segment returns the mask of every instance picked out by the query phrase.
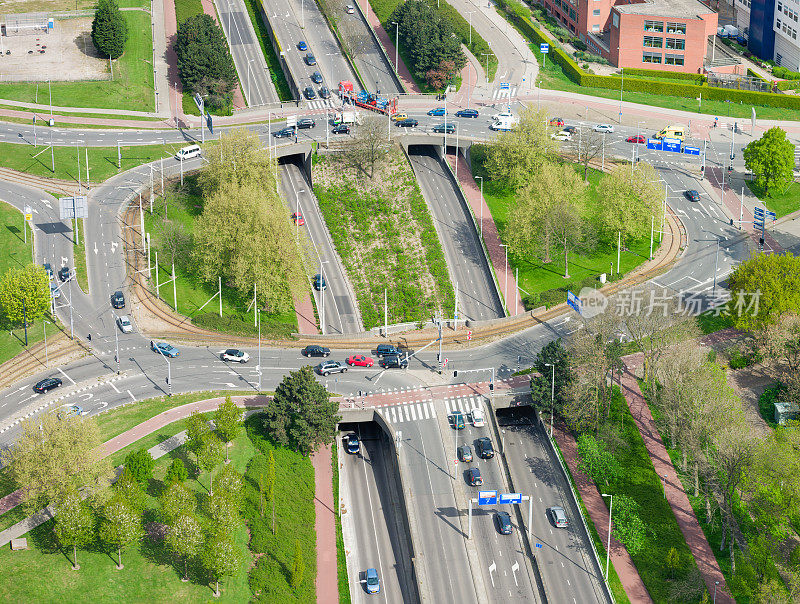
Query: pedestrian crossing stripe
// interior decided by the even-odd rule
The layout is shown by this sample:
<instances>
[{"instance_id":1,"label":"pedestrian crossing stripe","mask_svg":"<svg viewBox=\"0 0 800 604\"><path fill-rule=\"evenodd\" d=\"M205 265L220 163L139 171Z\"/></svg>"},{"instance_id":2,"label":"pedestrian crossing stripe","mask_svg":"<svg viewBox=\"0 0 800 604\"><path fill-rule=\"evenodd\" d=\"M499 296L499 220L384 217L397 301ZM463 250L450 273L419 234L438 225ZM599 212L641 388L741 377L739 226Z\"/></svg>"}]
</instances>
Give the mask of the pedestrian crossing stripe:
<instances>
[{"instance_id":1,"label":"pedestrian crossing stripe","mask_svg":"<svg viewBox=\"0 0 800 604\"><path fill-rule=\"evenodd\" d=\"M415 422L436 419L436 414L434 401L410 400L393 405L384 407L379 410L393 424L411 421ZM481 407L481 396L476 396L451 398L444 400L447 416L456 411L469 415L475 409Z\"/></svg>"},{"instance_id":2,"label":"pedestrian crossing stripe","mask_svg":"<svg viewBox=\"0 0 800 604\"><path fill-rule=\"evenodd\" d=\"M508 90L509 89L504 90L496 89L493 92L492 99L495 100L514 97L517 95L517 88L516 86Z\"/></svg>"},{"instance_id":3,"label":"pedestrian crossing stripe","mask_svg":"<svg viewBox=\"0 0 800 604\"><path fill-rule=\"evenodd\" d=\"M333 108L334 106L331 100L327 99L328 100L320 100L308 101L307 104L310 108L317 109Z\"/></svg>"}]
</instances>

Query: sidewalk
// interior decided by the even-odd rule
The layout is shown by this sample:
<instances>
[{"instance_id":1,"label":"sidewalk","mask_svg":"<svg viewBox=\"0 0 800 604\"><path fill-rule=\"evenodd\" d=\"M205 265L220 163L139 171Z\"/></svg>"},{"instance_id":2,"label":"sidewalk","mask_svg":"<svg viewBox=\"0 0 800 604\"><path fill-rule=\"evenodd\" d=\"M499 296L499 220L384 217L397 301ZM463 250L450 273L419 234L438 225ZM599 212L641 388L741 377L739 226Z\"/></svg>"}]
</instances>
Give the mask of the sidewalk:
<instances>
[{"instance_id":1,"label":"sidewalk","mask_svg":"<svg viewBox=\"0 0 800 604\"><path fill-rule=\"evenodd\" d=\"M714 593L715 582L719 582L715 601L721 604L733 603L734 599L728 593L726 583L710 545L703 532L655 424L650 410L645 401L633 372L636 366L641 363L641 352L623 358L626 368L622 380L622 389L632 415L647 448L656 473L662 480L665 496L668 500L684 538L695 560L709 592Z\"/></svg>"},{"instance_id":2,"label":"sidewalk","mask_svg":"<svg viewBox=\"0 0 800 604\"><path fill-rule=\"evenodd\" d=\"M295 302L295 311L298 324L298 334L318 334L319 332L312 302L310 295L306 294L302 300Z\"/></svg>"},{"instance_id":3,"label":"sidewalk","mask_svg":"<svg viewBox=\"0 0 800 604\"><path fill-rule=\"evenodd\" d=\"M401 57L396 52L395 46L392 40L384 29L375 13L371 8L368 1L366 1L368 22L375 32L381 44L384 48L390 61L394 65L394 56L398 57L396 72L404 87L408 93L421 93L421 91L414 81L412 75Z\"/></svg>"},{"instance_id":4,"label":"sidewalk","mask_svg":"<svg viewBox=\"0 0 800 604\"><path fill-rule=\"evenodd\" d=\"M167 102L169 98L169 84L167 56L167 41L165 15L164 9L166 5L160 0L151 0L151 11L154 70L155 100L156 104L155 113L167 119L171 116Z\"/></svg>"},{"instance_id":5,"label":"sidewalk","mask_svg":"<svg viewBox=\"0 0 800 604\"><path fill-rule=\"evenodd\" d=\"M338 576L335 519L335 503L333 498L332 477L332 447L328 445L315 452L311 458L315 473L315 523L317 562L317 571L316 584L317 604L337 604L339 600L338 589Z\"/></svg>"},{"instance_id":6,"label":"sidewalk","mask_svg":"<svg viewBox=\"0 0 800 604\"><path fill-rule=\"evenodd\" d=\"M174 47L177 31L177 21L174 0L153 0L157 2L163 2L163 13L164 35L166 46L164 58L166 66L169 87L167 97L159 100L159 110L163 101L168 104L163 110L172 116L173 126L177 127L179 120L183 118L182 103L182 84L180 80L177 64L177 57Z\"/></svg>"}]
</instances>

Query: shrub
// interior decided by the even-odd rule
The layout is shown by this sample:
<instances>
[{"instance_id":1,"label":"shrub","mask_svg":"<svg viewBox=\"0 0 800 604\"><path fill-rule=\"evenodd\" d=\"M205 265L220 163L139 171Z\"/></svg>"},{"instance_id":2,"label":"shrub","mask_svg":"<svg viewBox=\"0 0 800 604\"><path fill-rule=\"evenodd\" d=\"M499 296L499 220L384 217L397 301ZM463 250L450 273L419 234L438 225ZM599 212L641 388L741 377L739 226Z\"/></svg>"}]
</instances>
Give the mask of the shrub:
<instances>
[{"instance_id":1,"label":"shrub","mask_svg":"<svg viewBox=\"0 0 800 604\"><path fill-rule=\"evenodd\" d=\"M780 66L775 66L772 70L773 75L778 78L789 80L794 79L800 79L800 73L788 69L788 68Z\"/></svg>"},{"instance_id":2,"label":"shrub","mask_svg":"<svg viewBox=\"0 0 800 604\"><path fill-rule=\"evenodd\" d=\"M588 61L604 65L608 65L609 61L601 56L591 53L578 51L573 54L577 60ZM586 66L583 67L586 69Z\"/></svg>"},{"instance_id":3,"label":"shrub","mask_svg":"<svg viewBox=\"0 0 800 604\"><path fill-rule=\"evenodd\" d=\"M575 40L572 44L577 50L582 51L586 51L588 47L587 46L583 41L579 40Z\"/></svg>"},{"instance_id":4,"label":"shrub","mask_svg":"<svg viewBox=\"0 0 800 604\"><path fill-rule=\"evenodd\" d=\"M142 487L146 487L152 477L155 464L153 457L147 449L142 449L138 451L128 453L124 460L124 466L131 475L133 479L137 481Z\"/></svg>"},{"instance_id":5,"label":"shrub","mask_svg":"<svg viewBox=\"0 0 800 604\"><path fill-rule=\"evenodd\" d=\"M785 394L785 388L782 383L779 382L765 389L759 398L759 410L760 414L765 421L771 425L775 425L774 420L774 403L780 402Z\"/></svg>"},{"instance_id":6,"label":"shrub","mask_svg":"<svg viewBox=\"0 0 800 604\"><path fill-rule=\"evenodd\" d=\"M727 351L729 359L729 367L734 370L743 368L752 365L761 361L763 356L757 351L748 351L744 352L737 347L733 347Z\"/></svg>"}]
</instances>

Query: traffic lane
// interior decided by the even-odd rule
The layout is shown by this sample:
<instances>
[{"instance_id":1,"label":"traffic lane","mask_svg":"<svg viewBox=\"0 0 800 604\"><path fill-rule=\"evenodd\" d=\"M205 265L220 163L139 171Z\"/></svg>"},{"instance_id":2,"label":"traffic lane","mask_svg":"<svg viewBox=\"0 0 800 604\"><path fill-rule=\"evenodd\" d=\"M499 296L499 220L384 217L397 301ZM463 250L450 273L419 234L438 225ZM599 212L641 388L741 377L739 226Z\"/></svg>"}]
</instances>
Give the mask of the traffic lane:
<instances>
[{"instance_id":1,"label":"traffic lane","mask_svg":"<svg viewBox=\"0 0 800 604\"><path fill-rule=\"evenodd\" d=\"M405 92L394 77L393 68L376 43L362 10L360 4L354 3L355 13L350 15L340 9L339 19L343 25L351 27L359 32L358 37L364 41L360 52L353 53L360 72L367 74L367 86L370 90L373 82L377 84L377 90L381 90L385 94L397 94Z\"/></svg>"}]
</instances>

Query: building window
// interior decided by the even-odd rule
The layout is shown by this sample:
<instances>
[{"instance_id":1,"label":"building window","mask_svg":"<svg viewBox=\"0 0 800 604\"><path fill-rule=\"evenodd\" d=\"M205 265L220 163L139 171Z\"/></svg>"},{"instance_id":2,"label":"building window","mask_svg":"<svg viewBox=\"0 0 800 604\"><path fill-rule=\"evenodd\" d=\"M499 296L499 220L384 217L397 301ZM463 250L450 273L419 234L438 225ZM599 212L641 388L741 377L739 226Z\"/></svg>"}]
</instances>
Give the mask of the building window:
<instances>
[{"instance_id":1,"label":"building window","mask_svg":"<svg viewBox=\"0 0 800 604\"><path fill-rule=\"evenodd\" d=\"M777 10L778 12L782 12L783 8L782 2L778 2L777 5Z\"/></svg>"},{"instance_id":2,"label":"building window","mask_svg":"<svg viewBox=\"0 0 800 604\"><path fill-rule=\"evenodd\" d=\"M600 16L600 9L594 9L593 11L593 15L596 16Z\"/></svg>"},{"instance_id":3,"label":"building window","mask_svg":"<svg viewBox=\"0 0 800 604\"><path fill-rule=\"evenodd\" d=\"M669 65L684 66L684 55L678 55L666 54L664 58L664 65Z\"/></svg>"},{"instance_id":4,"label":"building window","mask_svg":"<svg viewBox=\"0 0 800 604\"><path fill-rule=\"evenodd\" d=\"M672 34L677 34L686 35L686 23L673 23L667 22L667 33Z\"/></svg>"},{"instance_id":5,"label":"building window","mask_svg":"<svg viewBox=\"0 0 800 604\"><path fill-rule=\"evenodd\" d=\"M570 18L573 20L576 20L576 12L574 9L570 8L569 11Z\"/></svg>"},{"instance_id":6,"label":"building window","mask_svg":"<svg viewBox=\"0 0 800 604\"><path fill-rule=\"evenodd\" d=\"M663 38L659 37L649 36L644 36L643 46L650 48L662 48Z\"/></svg>"},{"instance_id":7,"label":"building window","mask_svg":"<svg viewBox=\"0 0 800 604\"><path fill-rule=\"evenodd\" d=\"M775 61L778 66L781 66L782 59L782 55L780 54L776 54L776 56Z\"/></svg>"},{"instance_id":8,"label":"building window","mask_svg":"<svg viewBox=\"0 0 800 604\"><path fill-rule=\"evenodd\" d=\"M670 38L666 38L666 49L685 50L685 40L683 39Z\"/></svg>"},{"instance_id":9,"label":"building window","mask_svg":"<svg viewBox=\"0 0 800 604\"><path fill-rule=\"evenodd\" d=\"M782 20L778 19L776 21L776 26L779 31L781 28L781 21Z\"/></svg>"},{"instance_id":10,"label":"building window","mask_svg":"<svg viewBox=\"0 0 800 604\"><path fill-rule=\"evenodd\" d=\"M642 58L643 63L648 63L661 64L662 60L662 55L659 53L644 52L643 55L643 60Z\"/></svg>"},{"instance_id":11,"label":"building window","mask_svg":"<svg viewBox=\"0 0 800 604\"><path fill-rule=\"evenodd\" d=\"M592 32L598 32L600 31L600 27L599 24L593 24L592 27Z\"/></svg>"},{"instance_id":12,"label":"building window","mask_svg":"<svg viewBox=\"0 0 800 604\"><path fill-rule=\"evenodd\" d=\"M612 26L616 28L618 28L619 24L619 14L617 13L612 13Z\"/></svg>"},{"instance_id":13,"label":"building window","mask_svg":"<svg viewBox=\"0 0 800 604\"><path fill-rule=\"evenodd\" d=\"M664 28L664 23L659 21L649 21L647 19L644 23L644 30L648 32L663 32Z\"/></svg>"}]
</instances>

